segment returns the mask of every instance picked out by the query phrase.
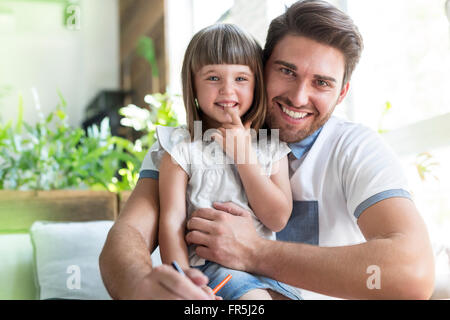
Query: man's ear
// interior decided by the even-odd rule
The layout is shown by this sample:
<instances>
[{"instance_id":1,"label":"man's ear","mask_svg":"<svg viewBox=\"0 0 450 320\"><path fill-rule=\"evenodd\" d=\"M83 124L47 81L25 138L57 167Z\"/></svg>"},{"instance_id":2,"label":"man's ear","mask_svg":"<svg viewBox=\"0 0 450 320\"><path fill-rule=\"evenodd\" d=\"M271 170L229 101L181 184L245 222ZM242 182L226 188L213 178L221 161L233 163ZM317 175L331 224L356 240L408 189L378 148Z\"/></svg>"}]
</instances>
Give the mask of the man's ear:
<instances>
[{"instance_id":1,"label":"man's ear","mask_svg":"<svg viewBox=\"0 0 450 320\"><path fill-rule=\"evenodd\" d=\"M349 90L350 84L350 82L348 82L342 87L337 103L337 105L341 103L346 96Z\"/></svg>"}]
</instances>

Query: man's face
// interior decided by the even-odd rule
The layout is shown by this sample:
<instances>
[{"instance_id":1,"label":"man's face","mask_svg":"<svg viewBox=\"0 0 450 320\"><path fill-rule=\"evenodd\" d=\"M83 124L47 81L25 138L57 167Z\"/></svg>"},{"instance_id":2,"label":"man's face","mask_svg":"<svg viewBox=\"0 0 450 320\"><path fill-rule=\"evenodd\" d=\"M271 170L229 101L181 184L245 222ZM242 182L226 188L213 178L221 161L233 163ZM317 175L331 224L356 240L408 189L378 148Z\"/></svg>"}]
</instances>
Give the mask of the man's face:
<instances>
[{"instance_id":1,"label":"man's face","mask_svg":"<svg viewBox=\"0 0 450 320\"><path fill-rule=\"evenodd\" d=\"M268 107L267 122L270 128L280 130L280 139L286 142L297 142L307 137L323 125L330 117L336 105L342 101L348 91L349 85L342 85L345 66L345 60L343 55L339 50L304 37L287 35L276 45L265 67L265 80L268 99Z\"/></svg>"}]
</instances>

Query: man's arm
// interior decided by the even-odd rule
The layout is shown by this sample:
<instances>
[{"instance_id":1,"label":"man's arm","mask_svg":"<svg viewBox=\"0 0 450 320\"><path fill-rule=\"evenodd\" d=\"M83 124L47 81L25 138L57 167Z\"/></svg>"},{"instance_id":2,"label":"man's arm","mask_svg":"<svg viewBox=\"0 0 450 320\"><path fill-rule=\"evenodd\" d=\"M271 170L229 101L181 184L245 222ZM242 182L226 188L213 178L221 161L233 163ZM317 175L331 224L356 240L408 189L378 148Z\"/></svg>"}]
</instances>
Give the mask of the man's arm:
<instances>
[{"instance_id":1,"label":"man's arm","mask_svg":"<svg viewBox=\"0 0 450 320\"><path fill-rule=\"evenodd\" d=\"M188 242L202 244L197 249L197 253L204 258L227 266L266 276L295 286L327 295L348 299L428 299L432 293L434 282L434 264L432 252L426 228L412 201L401 198L391 198L379 202L365 210L357 221L368 242L356 245L337 247L321 247L304 244L273 241L261 238L256 234L248 212L232 204L216 205L216 210L200 210L194 213L193 217L188 223L188 228L195 230L187 235ZM369 266L379 266L381 280L379 289L368 289L367 282L372 273L367 273ZM204 223L202 216L206 216L210 223ZM203 232L214 232L209 235Z\"/></svg>"},{"instance_id":2,"label":"man's arm","mask_svg":"<svg viewBox=\"0 0 450 320\"><path fill-rule=\"evenodd\" d=\"M100 267L103 280L110 295L114 298L124 298L133 296L136 285L152 271L152 265L150 254L156 246L157 229L159 204L158 199L158 181L153 179L140 179L121 213L109 233L104 247L100 257Z\"/></svg>"},{"instance_id":3,"label":"man's arm","mask_svg":"<svg viewBox=\"0 0 450 320\"><path fill-rule=\"evenodd\" d=\"M159 204L158 197L158 180L146 178L139 180L136 187L132 193L120 215L109 233L99 260L101 273L104 283L111 297L115 299L211 299L200 287L207 284L207 278L197 270L193 269L185 270L190 279L179 274L169 266L165 265L152 269L150 254L156 246Z\"/></svg>"}]
</instances>

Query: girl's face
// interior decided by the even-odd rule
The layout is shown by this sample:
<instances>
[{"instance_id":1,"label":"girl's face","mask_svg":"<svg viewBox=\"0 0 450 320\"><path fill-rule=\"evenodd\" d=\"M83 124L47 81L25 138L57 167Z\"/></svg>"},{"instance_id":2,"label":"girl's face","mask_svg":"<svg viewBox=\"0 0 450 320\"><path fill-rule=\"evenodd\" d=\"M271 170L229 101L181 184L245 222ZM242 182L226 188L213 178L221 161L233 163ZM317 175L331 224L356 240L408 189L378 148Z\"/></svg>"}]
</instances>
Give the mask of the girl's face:
<instances>
[{"instance_id":1,"label":"girl's face","mask_svg":"<svg viewBox=\"0 0 450 320\"><path fill-rule=\"evenodd\" d=\"M228 114L225 108L238 108L241 117L248 111L252 104L255 84L255 75L247 65L239 65L221 64L219 65L204 65L195 75L195 81L196 95L200 108L204 114L206 123L209 128L216 128L225 123L231 123L231 118Z\"/></svg>"}]
</instances>

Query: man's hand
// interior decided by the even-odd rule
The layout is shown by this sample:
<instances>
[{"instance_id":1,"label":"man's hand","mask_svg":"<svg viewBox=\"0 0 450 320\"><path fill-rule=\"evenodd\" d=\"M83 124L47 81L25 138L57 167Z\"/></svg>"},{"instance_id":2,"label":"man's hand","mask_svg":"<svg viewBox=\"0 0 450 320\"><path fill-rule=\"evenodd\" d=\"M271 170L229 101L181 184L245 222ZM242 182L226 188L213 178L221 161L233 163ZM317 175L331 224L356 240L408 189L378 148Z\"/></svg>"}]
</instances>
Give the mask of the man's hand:
<instances>
[{"instance_id":1,"label":"man's hand","mask_svg":"<svg viewBox=\"0 0 450 320\"><path fill-rule=\"evenodd\" d=\"M204 288L208 282L208 278L198 270L194 269L185 270L186 276L182 275L176 271L170 266L166 265L162 265L154 268L144 279L139 279L136 284L133 296L128 298L132 299L161 300L180 300L184 299L191 300L211 300L215 298L212 294L208 293Z\"/></svg>"},{"instance_id":2,"label":"man's hand","mask_svg":"<svg viewBox=\"0 0 450 320\"><path fill-rule=\"evenodd\" d=\"M214 209L207 208L195 210L187 223L187 227L189 232L186 236L186 240L188 244L197 244L196 253L203 258L233 269L247 271L251 271L251 266L253 262L252 254L257 251L260 238L256 232L251 215L251 213L232 203L214 203Z\"/></svg>"}]
</instances>

